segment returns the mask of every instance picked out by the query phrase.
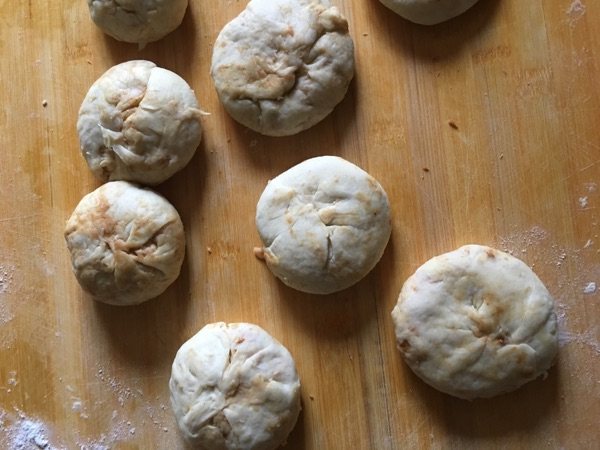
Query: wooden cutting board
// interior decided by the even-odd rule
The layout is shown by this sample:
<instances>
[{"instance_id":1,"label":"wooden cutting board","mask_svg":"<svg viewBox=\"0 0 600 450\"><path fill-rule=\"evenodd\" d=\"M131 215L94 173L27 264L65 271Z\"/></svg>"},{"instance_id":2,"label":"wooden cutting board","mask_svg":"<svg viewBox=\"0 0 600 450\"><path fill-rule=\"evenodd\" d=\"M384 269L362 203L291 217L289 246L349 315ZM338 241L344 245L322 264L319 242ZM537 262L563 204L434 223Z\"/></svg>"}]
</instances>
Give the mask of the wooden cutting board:
<instances>
[{"instance_id":1,"label":"wooden cutting board","mask_svg":"<svg viewBox=\"0 0 600 450\"><path fill-rule=\"evenodd\" d=\"M182 26L168 37L141 50L106 37L92 24L84 0L26 1L0 0L0 74L2 147L0 165L0 448L184 449L170 409L167 385L172 361L178 347L206 323L245 321L259 324L287 346L294 355L302 381L303 411L286 448L318 450L444 448L595 448L600 440L600 289L600 213L600 2L593 0L483 0L464 15L440 26L422 27L404 21L373 0L335 1L348 19L356 50L356 76L345 99L325 121L298 136L267 138L236 124L220 106L209 75L212 44L221 28L244 8L244 1L213 2L192 0ZM143 58L179 73L195 90L204 110L204 140L189 166L157 189L178 208L186 228L187 254L181 276L163 296L137 307L119 308L95 303L78 288L63 239L64 223L81 197L98 186L79 153L75 125L79 106L91 83L115 63ZM414 376L396 352L390 313L404 280L425 260L466 243L484 243L509 251L531 265L556 298L561 342L559 360L546 379L534 381L518 391L492 400L465 402L434 391ZM268 179L307 158L327 154L340 155L369 171L386 189L393 207L393 235L378 267L354 288L325 297L299 293L281 285L252 253L259 241L254 224L255 204Z\"/></svg>"}]
</instances>

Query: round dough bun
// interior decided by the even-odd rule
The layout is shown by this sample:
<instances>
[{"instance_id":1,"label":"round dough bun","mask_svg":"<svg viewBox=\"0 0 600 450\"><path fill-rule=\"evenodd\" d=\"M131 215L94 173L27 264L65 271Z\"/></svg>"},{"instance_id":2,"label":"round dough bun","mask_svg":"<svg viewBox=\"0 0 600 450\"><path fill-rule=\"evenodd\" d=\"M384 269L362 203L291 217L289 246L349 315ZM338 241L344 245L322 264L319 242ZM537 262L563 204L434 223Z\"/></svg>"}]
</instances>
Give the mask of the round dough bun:
<instances>
[{"instance_id":1,"label":"round dough bun","mask_svg":"<svg viewBox=\"0 0 600 450\"><path fill-rule=\"evenodd\" d=\"M91 17L94 23L105 33L117 40L130 43L136 43L143 47L148 43L159 40L174 30L181 24L188 4L188 0L87 0Z\"/></svg>"},{"instance_id":2,"label":"round dough bun","mask_svg":"<svg viewBox=\"0 0 600 450\"><path fill-rule=\"evenodd\" d=\"M130 305L137 304L158 296L178 277L185 252L185 239L183 225L175 208L165 199L152 191L140 188L128 182L114 181L103 185L82 199L67 222L65 232L66 243L71 255L74 273L80 285L98 301L118 305Z\"/></svg>"},{"instance_id":3,"label":"round dough bun","mask_svg":"<svg viewBox=\"0 0 600 450\"><path fill-rule=\"evenodd\" d=\"M391 222L388 198L380 184L366 172L342 158L331 156L323 156L307 160L293 167L269 182L257 204L256 225L264 246L258 253L266 262L270 270L285 284L300 291L317 294L328 294L350 287L364 277L374 267L381 257L391 234Z\"/></svg>"},{"instance_id":4,"label":"round dough bun","mask_svg":"<svg viewBox=\"0 0 600 450\"><path fill-rule=\"evenodd\" d=\"M185 166L193 156L201 140L200 110L194 93L188 84L175 73L158 67L150 61L136 60L116 65L103 74L90 88L81 106L77 125L82 153L94 174L102 180L126 180L151 185L163 182Z\"/></svg>"},{"instance_id":5,"label":"round dough bun","mask_svg":"<svg viewBox=\"0 0 600 450\"><path fill-rule=\"evenodd\" d=\"M187 440L199 448L210 450L272 450L283 444L296 422L301 408L300 399L300 384L294 361L288 350L259 326L246 323L214 323L206 326L179 348L173 363L170 381L171 402L179 428Z\"/></svg>"},{"instance_id":6,"label":"round dough bun","mask_svg":"<svg viewBox=\"0 0 600 450\"><path fill-rule=\"evenodd\" d=\"M251 0L243 12L223 28L214 45L211 72L219 98L230 115L240 123L264 135L277 136L291 135L311 127L327 116L344 97L354 73L353 42L348 33L348 23L335 6L331 7L328 0Z\"/></svg>"},{"instance_id":7,"label":"round dough bun","mask_svg":"<svg viewBox=\"0 0 600 450\"><path fill-rule=\"evenodd\" d=\"M479 0L380 0L381 3L399 15L408 20L418 24L427 25L434 25L448 20L461 14L473 6Z\"/></svg>"},{"instance_id":8,"label":"round dough bun","mask_svg":"<svg viewBox=\"0 0 600 450\"><path fill-rule=\"evenodd\" d=\"M485 246L469 245L431 259L418 269L405 283L392 314L399 349L406 362L416 375L438 390L463 399L490 397L513 390L545 373L553 363L558 349L556 316L554 312L554 301L541 281L525 263L508 254Z\"/></svg>"}]
</instances>

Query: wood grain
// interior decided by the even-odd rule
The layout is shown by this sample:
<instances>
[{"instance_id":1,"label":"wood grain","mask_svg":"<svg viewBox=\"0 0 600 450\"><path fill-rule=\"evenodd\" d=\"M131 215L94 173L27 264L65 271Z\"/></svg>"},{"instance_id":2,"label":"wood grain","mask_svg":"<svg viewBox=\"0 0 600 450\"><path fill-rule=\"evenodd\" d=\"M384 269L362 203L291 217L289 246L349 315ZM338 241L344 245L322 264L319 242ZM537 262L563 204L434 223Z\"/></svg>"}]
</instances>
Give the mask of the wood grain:
<instances>
[{"instance_id":1,"label":"wood grain","mask_svg":"<svg viewBox=\"0 0 600 450\"><path fill-rule=\"evenodd\" d=\"M595 448L600 440L600 292L583 293L590 282L600 285L600 34L600 3L590 0L483 0L462 16L433 28L414 25L390 13L375 0L335 1L349 20L356 50L357 72L346 98L324 122L296 136L275 139L261 136L235 123L219 104L209 74L212 45L220 29L246 6L243 1L207 2L192 0L182 26L163 40L141 49L106 38L92 23L83 0L29 1L0 0L0 123L2 134L0 217L0 448L16 447L16 433L26 420L39 421L52 448L184 449L170 410L167 385L172 360L178 347L208 321L257 322L286 345L295 357L303 386L303 412L286 448L293 450L441 448ZM79 153L75 125L79 105L92 82L113 64L142 57L181 74L193 87L208 116L203 120L204 140L189 166L157 189L177 207L186 226L187 254L180 279L161 297L135 308L119 308L95 303L81 291L72 274L62 234L65 221L81 197L98 186ZM466 243L484 243L508 250L531 265L556 297L561 329L560 358L546 380L538 380L513 393L485 401L463 402L432 390L412 374L396 352L390 313L404 280L426 259ZM393 207L393 236L381 262L372 273L351 289L324 298L294 291L277 282L251 251L259 241L254 225L255 204L268 179L310 156L337 154L367 169L386 188Z\"/></svg>"}]
</instances>

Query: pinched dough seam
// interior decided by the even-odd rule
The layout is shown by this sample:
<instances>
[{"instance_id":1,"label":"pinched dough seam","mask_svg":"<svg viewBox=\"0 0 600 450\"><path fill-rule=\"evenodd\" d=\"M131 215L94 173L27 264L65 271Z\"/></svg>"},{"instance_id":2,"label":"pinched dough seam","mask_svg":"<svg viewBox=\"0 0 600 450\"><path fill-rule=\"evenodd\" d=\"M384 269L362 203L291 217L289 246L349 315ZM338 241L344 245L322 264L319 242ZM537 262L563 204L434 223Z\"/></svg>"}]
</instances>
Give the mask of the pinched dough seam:
<instances>
[{"instance_id":1,"label":"pinched dough seam","mask_svg":"<svg viewBox=\"0 0 600 450\"><path fill-rule=\"evenodd\" d=\"M287 97L295 90L299 90L305 92L305 89L299 87L300 81L304 78L311 78L308 68L312 64L319 58L320 54L314 55L314 57L309 59L310 54L319 41L328 34L348 34L335 30L329 31L322 26L313 42L307 46L303 46L299 49L302 54L299 59L302 61L302 65L297 66L293 72L294 78L294 82L290 88L286 91L277 99L263 98L255 98L248 96L241 96L237 99L249 101L255 105L258 109L258 123L263 125L262 114L262 106L263 102L271 102L280 104L285 102ZM265 68L266 75L280 75L274 70L269 71ZM297 125L301 125L309 121L309 117ZM281 49L275 48L276 53L281 53ZM309 102L307 105L312 106Z\"/></svg>"},{"instance_id":2,"label":"pinched dough seam","mask_svg":"<svg viewBox=\"0 0 600 450\"><path fill-rule=\"evenodd\" d=\"M111 155L107 158L103 158L100 167L105 177L109 178L110 172L107 166L113 162L118 166L121 165L128 167L121 157L120 152L114 149L118 146L122 147L125 152L133 155L135 154L129 150L129 144L123 133L124 126L129 117L133 116L142 103L147 92L148 82L146 82L141 93L133 98L128 98L115 104L109 104L110 107L116 109L118 115L121 119L121 126L112 126L112 122L108 127L104 127L101 123L97 123L101 130L103 142L99 149L100 154ZM140 158L143 158L143 155L134 155ZM122 140L123 144L117 143L118 140ZM148 80L150 79L150 74Z\"/></svg>"},{"instance_id":3,"label":"pinched dough seam","mask_svg":"<svg viewBox=\"0 0 600 450\"><path fill-rule=\"evenodd\" d=\"M120 0L113 0L113 4L114 3L117 10L120 10L130 15L138 16L138 12L134 9L130 9L125 6L122 5Z\"/></svg>"},{"instance_id":4,"label":"pinched dough seam","mask_svg":"<svg viewBox=\"0 0 600 450\"><path fill-rule=\"evenodd\" d=\"M239 444L239 438L235 433L225 414L225 410L230 407L233 399L239 396L240 392L248 392L251 388L243 385L236 379L234 384L225 392L223 393L219 387L219 383L207 385L202 385L197 387L195 397L198 398L201 391L209 389L212 391L218 391L224 394L224 404L221 408L217 409L200 424L198 426L199 430L209 425L215 427L221 432L221 436L225 439L232 439ZM228 352L228 357L227 364L225 365L221 374L220 380L224 379L232 363L232 357L238 351L234 351L230 348ZM259 354L267 351L270 345L246 356L244 361L247 361ZM278 382L272 377L264 381L270 382ZM197 379L198 377L196 373L189 371L192 376ZM191 407L186 414L187 416L191 412Z\"/></svg>"},{"instance_id":5,"label":"pinched dough seam","mask_svg":"<svg viewBox=\"0 0 600 450\"><path fill-rule=\"evenodd\" d=\"M121 104L121 102L110 106L118 110L118 113L121 118L121 127L104 127L102 124L98 123L104 143L99 148L99 152L104 155L111 155L107 158L103 158L99 166L102 171L105 178L110 178L111 172L107 166L113 163L117 166L128 168L130 164L124 160L123 155L127 154L132 159L140 160L144 163L153 156L152 152L146 155L136 153L130 150L129 143L123 132L124 126L130 117L134 116L139 109L152 112L157 108L151 108L143 104L147 89L148 83L141 94ZM183 122L187 120L194 119L198 120L201 116L210 114L193 107L188 107L183 113L178 116L179 122L178 129L182 126ZM148 128L146 135L153 134L157 139L159 143L154 146L158 149L163 148L163 142L165 138L165 134ZM173 155L167 153L168 161L169 166L173 159ZM123 144L118 142L122 140Z\"/></svg>"},{"instance_id":6,"label":"pinched dough seam","mask_svg":"<svg viewBox=\"0 0 600 450\"><path fill-rule=\"evenodd\" d=\"M468 332L478 341L483 339L485 341L476 359L465 368L459 370L459 372L475 366L480 360L487 349L497 352L500 348L517 347L523 345L527 346L536 356L538 353L537 349L528 343L531 337L537 335L544 327L548 317L553 313L549 310L548 313L538 326L533 329L524 337L518 342L510 342L511 333L510 330L503 329L501 325L496 326L492 332L477 336L472 328L456 328L446 327L446 329L452 332L459 330ZM471 324L478 330L477 323L471 319ZM413 360L419 366L420 360ZM478 309L473 303L472 307L476 310ZM428 350L423 354L431 354ZM404 354L408 353L399 348ZM500 341L497 337L501 337Z\"/></svg>"},{"instance_id":7,"label":"pinched dough seam","mask_svg":"<svg viewBox=\"0 0 600 450\"><path fill-rule=\"evenodd\" d=\"M138 246L130 247L126 244L130 236L125 236L124 239L112 236L104 236L100 237L100 242L114 254L121 252L127 254L138 265L142 266L163 276L165 276L165 272L158 268L143 261L139 253L145 249L154 245L156 250L160 249L156 240L164 231L168 227L175 223L175 220L173 219L160 226L151 236ZM116 248L116 242L121 242L125 245L121 248ZM116 264L111 268L114 273L116 268Z\"/></svg>"},{"instance_id":8,"label":"pinched dough seam","mask_svg":"<svg viewBox=\"0 0 600 450\"><path fill-rule=\"evenodd\" d=\"M334 259L333 243L332 236L336 229L341 228L362 229L354 225L346 224L348 225L331 224L324 221L319 212L324 209L336 204L337 200L336 200L318 209L316 202L314 200L319 192L320 185L318 185L314 194L310 195L312 201L303 202L304 205L311 205L314 207L310 214L315 214L319 219L321 223L325 226L326 232L325 236L327 252L325 261L322 268L327 271ZM283 232L276 234L275 238L264 248L271 254L274 255L271 249L279 240L283 239ZM277 220L289 213L291 202L288 204L284 213L270 220ZM288 229L292 229L301 216L295 215L294 221L288 225ZM287 188L293 190L293 188Z\"/></svg>"},{"instance_id":9,"label":"pinched dough seam","mask_svg":"<svg viewBox=\"0 0 600 450\"><path fill-rule=\"evenodd\" d=\"M294 77L294 82L290 87L290 88L283 92L279 98L256 98L249 96L240 96L238 100L246 100L252 102L259 110L259 123L262 123L262 111L263 103L269 102L279 104L286 102L292 92L299 90L306 93L306 89L302 87L304 85L300 82L306 78L311 79L309 68L320 55L315 55L310 61L308 58L312 50L323 37L330 33L338 33L335 31L329 31L323 30L311 45L304 50L304 53L300 59L302 60L302 64L296 67L292 73ZM270 70L272 71L265 71L266 75L279 75L276 71ZM308 106L313 106L312 104L307 102Z\"/></svg>"},{"instance_id":10,"label":"pinched dough seam","mask_svg":"<svg viewBox=\"0 0 600 450\"><path fill-rule=\"evenodd\" d=\"M331 235L336 228L348 228L357 230L366 231L370 228L370 226L362 227L352 224L332 224L325 221L321 216L320 212L325 209L334 206L340 199L335 199L331 202L325 203L325 206L317 207L317 203L315 199L320 190L320 184L318 184L314 193L302 196L307 197L307 200L303 202L303 205L312 205L315 214L326 228L328 230L326 238L328 241L328 256L325 265L326 269L331 261L329 256L333 257L333 251L331 239ZM277 234L274 238L266 240L264 248L269 250L281 236L283 232ZM276 221L288 214L291 206L291 200L287 205L285 211L279 215L269 219L271 222ZM297 221L301 218L296 214L292 223L288 225L288 229L292 229ZM295 192L297 190L292 187L281 185L279 188ZM351 200L352 196L350 196L341 199L346 200ZM337 217L344 215L342 214L336 214Z\"/></svg>"}]
</instances>

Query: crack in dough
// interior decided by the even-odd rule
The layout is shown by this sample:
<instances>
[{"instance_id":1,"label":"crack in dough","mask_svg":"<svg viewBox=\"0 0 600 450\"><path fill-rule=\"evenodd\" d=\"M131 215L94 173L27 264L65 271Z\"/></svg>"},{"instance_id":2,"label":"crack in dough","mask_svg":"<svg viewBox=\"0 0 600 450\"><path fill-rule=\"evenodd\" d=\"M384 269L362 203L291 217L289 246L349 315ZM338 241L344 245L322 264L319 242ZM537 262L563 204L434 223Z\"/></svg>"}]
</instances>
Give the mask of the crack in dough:
<instances>
[{"instance_id":1,"label":"crack in dough","mask_svg":"<svg viewBox=\"0 0 600 450\"><path fill-rule=\"evenodd\" d=\"M285 172L269 182L257 204L256 225L263 244L262 254L270 270L288 286L309 293L327 294L350 287L366 275L380 259L390 237L391 227L389 204L386 193L378 182L360 168L338 157L325 156L307 160Z\"/></svg>"},{"instance_id":2,"label":"crack in dough","mask_svg":"<svg viewBox=\"0 0 600 450\"><path fill-rule=\"evenodd\" d=\"M348 23L335 6L331 7L328 0L251 0L245 10L223 28L214 45L211 72L218 95L224 106L234 119L246 126L265 135L280 136L294 134L312 126L327 116L344 97L354 73L353 43L348 33Z\"/></svg>"},{"instance_id":3,"label":"crack in dough","mask_svg":"<svg viewBox=\"0 0 600 450\"><path fill-rule=\"evenodd\" d=\"M558 349L556 316L554 312L554 301L543 284L525 263L507 254L486 246L469 245L436 257L425 263L405 282L396 305L392 312L398 347L407 364L424 381L440 391L462 398L490 397L513 390L545 373L553 363Z\"/></svg>"}]
</instances>

